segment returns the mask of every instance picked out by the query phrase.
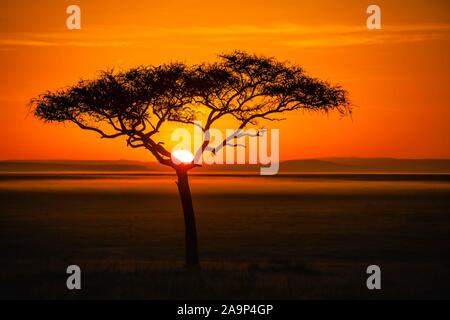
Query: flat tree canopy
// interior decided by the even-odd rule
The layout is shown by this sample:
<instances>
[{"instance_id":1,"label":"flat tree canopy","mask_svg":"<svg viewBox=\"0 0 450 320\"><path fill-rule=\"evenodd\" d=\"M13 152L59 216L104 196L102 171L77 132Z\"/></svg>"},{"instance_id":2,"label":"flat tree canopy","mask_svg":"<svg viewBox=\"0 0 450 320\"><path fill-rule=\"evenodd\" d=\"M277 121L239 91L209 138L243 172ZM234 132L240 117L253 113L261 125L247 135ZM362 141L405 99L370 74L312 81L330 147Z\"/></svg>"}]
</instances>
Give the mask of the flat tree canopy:
<instances>
[{"instance_id":1,"label":"flat tree canopy","mask_svg":"<svg viewBox=\"0 0 450 320\"><path fill-rule=\"evenodd\" d=\"M165 123L178 123L198 125L197 119L207 119L201 125L203 131L207 133L218 120L224 117L232 117L237 123L236 133L250 125L255 125L261 120L280 120L279 116L283 113L300 109L325 112L336 111L343 115L351 112L346 90L309 76L300 67L273 59L237 51L231 54L220 55L218 62L189 66L183 63L172 63L159 66L143 66L123 72L104 71L97 79L80 81L76 85L53 92L47 92L30 101L36 116L44 121L73 122L81 128L97 132L103 138L125 137L129 146L136 148L144 147L149 150L161 164L170 166L176 170L178 179L177 183L184 215L185 231L186 266L190 268L199 268L199 263L195 217L187 172L196 165L195 162L178 164L172 161L171 153L164 146L163 141L157 141L157 134ZM194 150L196 155L201 155L206 148L210 148L209 134L204 134L205 138L199 150ZM226 145L235 135L233 134L213 148L212 153Z\"/></svg>"},{"instance_id":2,"label":"flat tree canopy","mask_svg":"<svg viewBox=\"0 0 450 320\"><path fill-rule=\"evenodd\" d=\"M183 63L173 63L157 66L142 66L121 72L105 71L96 80L83 80L72 86L53 92L47 92L35 98L31 102L35 115L42 120L60 122L71 121L83 129L95 131L104 138L126 137L128 145L135 148L142 147L148 149L161 164L174 167L169 150L164 147L163 141L156 141L156 135L165 123L172 122L191 124L201 116L206 119L202 128L205 132L219 119L226 116L234 118L237 123L237 129L243 129L248 125L255 125L260 120L278 120L281 113L300 109L325 112L336 111L343 115L350 113L351 109L346 91L339 86L333 86L326 82L307 75L301 67L266 57L236 51L232 53L220 55L217 62L189 66ZM203 150L209 146L207 138L202 145Z\"/></svg>"}]
</instances>

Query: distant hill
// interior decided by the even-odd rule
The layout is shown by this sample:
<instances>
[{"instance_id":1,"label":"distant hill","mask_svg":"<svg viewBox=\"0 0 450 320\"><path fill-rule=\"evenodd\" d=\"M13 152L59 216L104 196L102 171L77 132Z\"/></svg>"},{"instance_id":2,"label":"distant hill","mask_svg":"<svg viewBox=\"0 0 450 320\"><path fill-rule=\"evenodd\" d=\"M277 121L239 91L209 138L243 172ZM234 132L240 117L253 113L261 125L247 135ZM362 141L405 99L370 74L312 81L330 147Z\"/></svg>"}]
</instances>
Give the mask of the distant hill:
<instances>
[{"instance_id":1,"label":"distant hill","mask_svg":"<svg viewBox=\"0 0 450 320\"><path fill-rule=\"evenodd\" d=\"M285 161L280 163L280 173L400 173L450 173L450 160L428 159L405 159L383 158L327 158L323 159L311 159L293 160ZM0 173L15 172L135 172L171 172L171 169L160 165L154 162L145 162L121 160L115 161L89 160L4 160L0 162ZM196 173L221 172L243 172L258 173L260 165L212 165L194 169Z\"/></svg>"},{"instance_id":2,"label":"distant hill","mask_svg":"<svg viewBox=\"0 0 450 320\"><path fill-rule=\"evenodd\" d=\"M406 159L384 158L325 158L327 159L309 160L295 160L282 162L280 165L281 171L286 172L350 172L385 173L400 173L404 172L417 173L450 173L450 160L446 159Z\"/></svg>"},{"instance_id":3,"label":"distant hill","mask_svg":"<svg viewBox=\"0 0 450 320\"><path fill-rule=\"evenodd\" d=\"M0 161L0 172L79 172L129 172L152 171L158 171L159 167L156 163L152 166L144 162L121 160L117 161L87 160L17 160L7 160L5 161Z\"/></svg>"}]
</instances>

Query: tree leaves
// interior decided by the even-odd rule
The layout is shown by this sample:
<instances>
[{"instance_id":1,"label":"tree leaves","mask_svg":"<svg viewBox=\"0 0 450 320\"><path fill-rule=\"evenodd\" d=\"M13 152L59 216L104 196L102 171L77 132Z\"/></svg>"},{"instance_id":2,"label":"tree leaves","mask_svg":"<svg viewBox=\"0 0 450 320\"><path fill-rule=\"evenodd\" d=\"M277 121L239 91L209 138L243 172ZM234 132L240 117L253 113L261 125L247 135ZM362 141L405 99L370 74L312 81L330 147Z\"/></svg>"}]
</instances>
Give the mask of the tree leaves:
<instances>
[{"instance_id":1,"label":"tree leaves","mask_svg":"<svg viewBox=\"0 0 450 320\"><path fill-rule=\"evenodd\" d=\"M104 138L113 138L126 135L128 145L135 147L145 147L163 164L172 165L169 152L164 148L162 143L153 140L154 135L159 132L162 126L167 122L192 123L197 119L202 110L208 110L208 115L203 129L208 130L219 119L226 116L232 116L237 122L237 127L241 129L260 120L280 120L276 116L283 113L300 109L325 112L336 111L343 115L350 113L351 109L347 92L339 86L333 86L324 81L308 76L301 67L285 62L280 62L273 58L255 55L240 51L236 51L232 53L220 55L218 62L189 66L183 63L173 63L157 66L143 66L120 72L109 70L101 73L96 80L83 80L72 86L53 92L47 91L30 101L35 116L45 121L53 121L57 122L70 121L77 124L80 128L97 132ZM201 148L208 147L206 141Z\"/></svg>"}]
</instances>

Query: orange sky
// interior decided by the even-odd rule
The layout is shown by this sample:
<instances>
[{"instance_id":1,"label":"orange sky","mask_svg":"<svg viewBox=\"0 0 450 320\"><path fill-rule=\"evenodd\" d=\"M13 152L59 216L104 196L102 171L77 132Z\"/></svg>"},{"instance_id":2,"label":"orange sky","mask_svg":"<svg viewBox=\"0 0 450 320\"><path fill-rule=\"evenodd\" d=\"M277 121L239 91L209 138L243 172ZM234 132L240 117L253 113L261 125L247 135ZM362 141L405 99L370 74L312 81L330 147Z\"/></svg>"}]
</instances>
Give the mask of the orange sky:
<instances>
[{"instance_id":1,"label":"orange sky","mask_svg":"<svg viewBox=\"0 0 450 320\"><path fill-rule=\"evenodd\" d=\"M273 56L300 64L312 75L340 84L350 92L351 99L356 106L352 118L343 118L333 115L290 113L287 121L270 124L280 129L281 140L280 151L282 159L342 156L377 157L450 158L450 92L448 88L450 77L449 51L450 41L450 3L446 0L410 1L373 1L382 8L382 30L370 31L365 28L367 1L236 0L220 1L191 0L63 1L48 0L34 1L17 0L0 3L0 114L1 138L0 159L120 159L153 160L146 150L127 149L123 140L109 141L99 139L94 133L82 131L70 124L43 124L28 114L27 101L41 92L72 84L81 78L92 78L101 70L110 68L121 69L144 64L157 64L177 60L193 63L215 60L215 54L236 49ZM82 31L66 30L66 7L71 4L80 4L82 16Z\"/></svg>"}]
</instances>

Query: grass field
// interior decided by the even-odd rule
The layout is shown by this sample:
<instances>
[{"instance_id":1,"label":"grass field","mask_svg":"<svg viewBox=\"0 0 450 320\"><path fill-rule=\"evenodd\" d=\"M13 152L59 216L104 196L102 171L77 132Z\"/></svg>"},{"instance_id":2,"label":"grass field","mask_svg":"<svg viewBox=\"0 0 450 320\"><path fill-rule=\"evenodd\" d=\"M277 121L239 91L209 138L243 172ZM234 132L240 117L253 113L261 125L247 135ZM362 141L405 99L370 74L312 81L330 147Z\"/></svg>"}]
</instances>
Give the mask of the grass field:
<instances>
[{"instance_id":1,"label":"grass field","mask_svg":"<svg viewBox=\"0 0 450 320\"><path fill-rule=\"evenodd\" d=\"M159 175L99 175L67 174L13 175L1 174L0 179L0 298L77 299L105 298L174 299L202 298L309 299L450 298L450 176L439 175L295 175L272 177L207 175L191 177L194 205L196 209L202 270L190 271L183 269L184 242L182 213L173 176ZM82 291L66 290L66 267L73 263L82 268ZM373 264L380 265L382 272L382 291L369 291L366 287L366 267Z\"/></svg>"}]
</instances>

